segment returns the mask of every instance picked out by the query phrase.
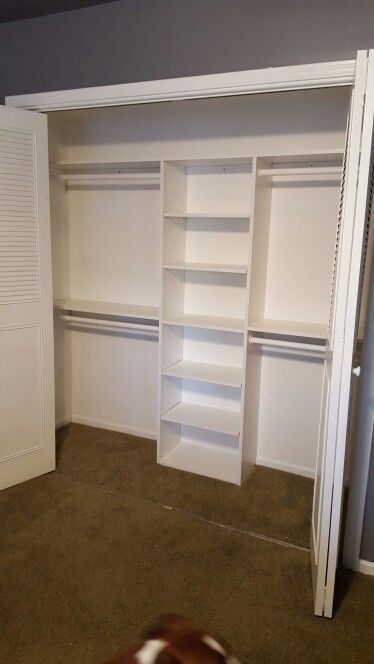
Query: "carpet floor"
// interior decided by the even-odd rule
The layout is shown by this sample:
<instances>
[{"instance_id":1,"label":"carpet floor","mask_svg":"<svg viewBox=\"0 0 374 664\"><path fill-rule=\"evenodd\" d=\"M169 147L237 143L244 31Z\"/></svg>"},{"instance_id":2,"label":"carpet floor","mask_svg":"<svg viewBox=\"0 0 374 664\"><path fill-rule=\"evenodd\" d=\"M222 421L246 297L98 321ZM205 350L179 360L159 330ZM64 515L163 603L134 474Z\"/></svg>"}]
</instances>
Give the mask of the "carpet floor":
<instances>
[{"instance_id":1,"label":"carpet floor","mask_svg":"<svg viewBox=\"0 0 374 664\"><path fill-rule=\"evenodd\" d=\"M57 471L63 475L112 490L125 495L131 495L197 515L206 519L309 548L311 510L312 506L313 483L310 479L277 470L258 466L244 486L240 487L219 481L162 466L156 463L156 447L154 441L138 438L120 433L70 423L57 432Z\"/></svg>"},{"instance_id":2,"label":"carpet floor","mask_svg":"<svg viewBox=\"0 0 374 664\"><path fill-rule=\"evenodd\" d=\"M135 640L143 628L152 623L161 612L176 612L190 617L225 636L234 647L243 664L357 663L364 664L372 662L374 643L373 616L374 579L353 574L341 579L341 596L336 615L331 621L313 617L309 554L300 549L259 539L245 533L218 526L182 512L170 509L135 496L125 495L53 473L3 491L0 496L0 559L1 571L0 622L0 661L6 664L96 664Z\"/></svg>"}]
</instances>

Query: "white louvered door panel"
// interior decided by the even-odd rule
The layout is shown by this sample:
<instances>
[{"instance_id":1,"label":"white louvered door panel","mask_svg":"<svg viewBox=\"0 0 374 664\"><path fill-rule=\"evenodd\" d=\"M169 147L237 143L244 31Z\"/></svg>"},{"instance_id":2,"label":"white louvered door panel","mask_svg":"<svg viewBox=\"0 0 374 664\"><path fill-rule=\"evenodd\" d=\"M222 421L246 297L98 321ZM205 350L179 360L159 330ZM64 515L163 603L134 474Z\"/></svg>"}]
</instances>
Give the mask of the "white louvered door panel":
<instances>
[{"instance_id":1,"label":"white louvered door panel","mask_svg":"<svg viewBox=\"0 0 374 664\"><path fill-rule=\"evenodd\" d=\"M10 129L0 129L0 303L10 303L32 301L40 298L39 254L37 216L35 146L33 133L27 132L22 132Z\"/></svg>"},{"instance_id":2,"label":"white louvered door panel","mask_svg":"<svg viewBox=\"0 0 374 664\"><path fill-rule=\"evenodd\" d=\"M0 106L0 488L4 488L52 470L55 463L54 418L53 334L52 282L51 267L47 133L47 118L39 114Z\"/></svg>"},{"instance_id":3,"label":"white louvered door panel","mask_svg":"<svg viewBox=\"0 0 374 664\"><path fill-rule=\"evenodd\" d=\"M374 71L373 52L370 56L369 71L367 52L359 52L356 65L356 72L344 160L341 194L338 216L336 250L333 269L330 314L323 381L319 437L314 492L311 537L311 560L313 576L314 606L315 615L332 616L336 567L338 558L345 457L349 412L353 354L356 331L361 268L365 245L366 207L369 188L370 159L372 140Z\"/></svg>"}]
</instances>

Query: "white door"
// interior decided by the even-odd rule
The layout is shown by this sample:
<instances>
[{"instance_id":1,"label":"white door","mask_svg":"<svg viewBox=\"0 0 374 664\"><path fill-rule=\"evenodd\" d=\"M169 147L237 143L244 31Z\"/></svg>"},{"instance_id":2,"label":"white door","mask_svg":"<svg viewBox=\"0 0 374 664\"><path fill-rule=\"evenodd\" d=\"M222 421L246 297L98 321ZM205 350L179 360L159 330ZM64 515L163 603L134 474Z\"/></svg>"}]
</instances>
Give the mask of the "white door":
<instances>
[{"instance_id":1,"label":"white door","mask_svg":"<svg viewBox=\"0 0 374 664\"><path fill-rule=\"evenodd\" d=\"M54 469L55 464L53 333L52 280L51 266L47 118L41 114L0 106L0 489L5 488Z\"/></svg>"},{"instance_id":2,"label":"white door","mask_svg":"<svg viewBox=\"0 0 374 664\"><path fill-rule=\"evenodd\" d=\"M331 300L331 305L323 383L318 451L314 492L311 537L311 557L313 580L315 614L327 617L332 617L336 568L338 559L347 431L349 413L353 355L356 333L359 296L366 223L369 216L370 181L372 176L371 156L372 149L374 85L374 50L367 61L367 52L359 52L348 127L344 160Z\"/></svg>"}]
</instances>

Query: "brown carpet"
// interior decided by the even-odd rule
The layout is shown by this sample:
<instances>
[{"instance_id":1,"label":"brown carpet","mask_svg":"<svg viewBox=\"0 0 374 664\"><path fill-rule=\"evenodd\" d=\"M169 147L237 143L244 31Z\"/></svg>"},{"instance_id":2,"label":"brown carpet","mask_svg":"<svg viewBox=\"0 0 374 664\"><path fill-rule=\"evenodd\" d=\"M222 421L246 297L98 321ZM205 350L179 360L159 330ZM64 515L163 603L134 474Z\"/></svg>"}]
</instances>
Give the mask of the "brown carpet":
<instances>
[{"instance_id":1,"label":"brown carpet","mask_svg":"<svg viewBox=\"0 0 374 664\"><path fill-rule=\"evenodd\" d=\"M161 612L174 611L191 617L224 635L234 645L242 664L371 663L374 645L373 614L374 580L360 575L348 576L349 586L332 621L313 617L308 553L220 527L132 496L125 496L59 476L54 473L7 490L0 495L0 561L2 572L0 604L0 661L5 664L95 664L138 637L139 632Z\"/></svg>"},{"instance_id":2,"label":"brown carpet","mask_svg":"<svg viewBox=\"0 0 374 664\"><path fill-rule=\"evenodd\" d=\"M207 519L309 548L310 526L313 486L312 480L280 471L258 466L246 484L241 487L161 466L156 463L156 447L155 442L115 432L70 423L57 432L58 450L58 473L124 494L136 496L189 512Z\"/></svg>"}]
</instances>

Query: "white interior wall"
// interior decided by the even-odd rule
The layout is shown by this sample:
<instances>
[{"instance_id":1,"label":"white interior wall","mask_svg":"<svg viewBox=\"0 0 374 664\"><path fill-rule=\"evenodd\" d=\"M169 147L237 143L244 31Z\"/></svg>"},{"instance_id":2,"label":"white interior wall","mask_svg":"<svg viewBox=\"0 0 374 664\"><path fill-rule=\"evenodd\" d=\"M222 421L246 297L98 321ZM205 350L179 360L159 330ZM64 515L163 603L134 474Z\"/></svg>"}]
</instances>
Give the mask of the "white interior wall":
<instances>
[{"instance_id":1,"label":"white interior wall","mask_svg":"<svg viewBox=\"0 0 374 664\"><path fill-rule=\"evenodd\" d=\"M265 318L327 324L329 315L330 291L333 255L335 246L336 222L339 199L339 182L331 179L312 181L307 179L296 182L273 182L272 187L265 303Z\"/></svg>"},{"instance_id":2,"label":"white interior wall","mask_svg":"<svg viewBox=\"0 0 374 664\"><path fill-rule=\"evenodd\" d=\"M51 160L144 160L207 158L281 152L289 153L343 148L348 104L348 89L333 89L225 99L205 100L50 114ZM159 258L159 204L157 191L138 192L108 191L80 191L68 192L65 216L60 214L52 213L55 293L57 297L78 297L157 305ZM157 344L154 340L80 330L70 330L56 336L56 365L57 421L72 416L75 420L155 437L157 425ZM313 469L320 400L321 363L294 358L274 357L274 353L263 358L258 455L258 462L309 475ZM318 232L308 238L307 251L315 252L314 239L327 231L318 217L314 221ZM276 279L269 273L268 305L274 301ZM280 214L274 217L270 250L279 234ZM71 396L67 384L71 371ZM322 315L316 308L312 318Z\"/></svg>"}]
</instances>

